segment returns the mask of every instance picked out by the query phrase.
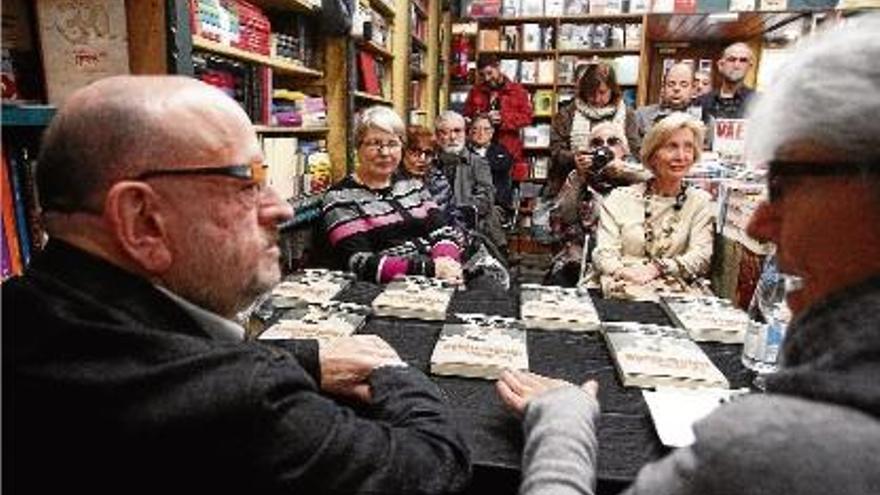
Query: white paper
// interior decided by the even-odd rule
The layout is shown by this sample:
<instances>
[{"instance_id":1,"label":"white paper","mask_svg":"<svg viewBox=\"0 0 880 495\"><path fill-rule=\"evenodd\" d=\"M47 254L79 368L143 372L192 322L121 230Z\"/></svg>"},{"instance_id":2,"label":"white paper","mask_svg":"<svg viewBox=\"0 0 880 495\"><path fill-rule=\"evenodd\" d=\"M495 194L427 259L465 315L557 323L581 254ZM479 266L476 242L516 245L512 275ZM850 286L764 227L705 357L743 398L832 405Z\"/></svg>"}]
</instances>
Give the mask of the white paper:
<instances>
[{"instance_id":1,"label":"white paper","mask_svg":"<svg viewBox=\"0 0 880 495\"><path fill-rule=\"evenodd\" d=\"M695 389L659 388L655 391L643 390L643 395L648 406L659 437L663 444L672 447L685 447L692 444L695 440L692 427L694 423L707 416L715 409L735 395L742 394L743 390L715 389Z\"/></svg>"}]
</instances>

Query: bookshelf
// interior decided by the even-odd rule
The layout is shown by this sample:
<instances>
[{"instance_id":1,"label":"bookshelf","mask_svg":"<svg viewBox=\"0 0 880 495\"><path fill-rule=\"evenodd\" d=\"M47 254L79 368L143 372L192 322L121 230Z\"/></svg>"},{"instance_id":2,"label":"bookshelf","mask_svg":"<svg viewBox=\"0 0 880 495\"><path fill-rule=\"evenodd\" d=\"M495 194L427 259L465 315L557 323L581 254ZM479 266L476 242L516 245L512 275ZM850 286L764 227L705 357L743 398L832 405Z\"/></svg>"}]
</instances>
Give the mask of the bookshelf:
<instances>
[{"instance_id":1,"label":"bookshelf","mask_svg":"<svg viewBox=\"0 0 880 495\"><path fill-rule=\"evenodd\" d=\"M401 52L395 48L400 41L400 22L395 14L395 6L383 0L360 0L357 6L358 11L355 20L354 64L355 80L352 88L353 102L355 112L367 106L375 104L393 105L399 111L402 107L395 104L394 99L398 96L394 82L394 68L405 61L396 60Z\"/></svg>"},{"instance_id":2,"label":"bookshelf","mask_svg":"<svg viewBox=\"0 0 880 495\"><path fill-rule=\"evenodd\" d=\"M325 43L318 30L319 3L306 0L251 0L247 2L236 0L196 0L189 3L176 25L178 33L186 26L192 50L188 68L184 63L183 70L233 96L250 116L263 149L263 154L269 167L269 182L284 200L294 200L320 191L328 174L323 163L327 162L325 150L334 118L340 118L327 105L328 87L325 83L329 78L325 70Z\"/></svg>"}]
</instances>

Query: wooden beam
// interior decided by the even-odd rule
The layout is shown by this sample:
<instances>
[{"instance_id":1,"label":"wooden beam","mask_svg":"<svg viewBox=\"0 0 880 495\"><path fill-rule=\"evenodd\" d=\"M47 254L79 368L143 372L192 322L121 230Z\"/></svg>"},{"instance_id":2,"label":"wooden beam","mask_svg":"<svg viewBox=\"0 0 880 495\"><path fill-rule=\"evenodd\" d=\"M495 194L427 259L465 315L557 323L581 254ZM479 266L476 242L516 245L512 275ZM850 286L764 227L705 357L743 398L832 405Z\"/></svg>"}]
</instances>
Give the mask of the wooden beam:
<instances>
[{"instance_id":1,"label":"wooden beam","mask_svg":"<svg viewBox=\"0 0 880 495\"><path fill-rule=\"evenodd\" d=\"M166 13L164 0L125 0L128 36L129 61L131 74L168 74L168 69L166 59Z\"/></svg>"}]
</instances>

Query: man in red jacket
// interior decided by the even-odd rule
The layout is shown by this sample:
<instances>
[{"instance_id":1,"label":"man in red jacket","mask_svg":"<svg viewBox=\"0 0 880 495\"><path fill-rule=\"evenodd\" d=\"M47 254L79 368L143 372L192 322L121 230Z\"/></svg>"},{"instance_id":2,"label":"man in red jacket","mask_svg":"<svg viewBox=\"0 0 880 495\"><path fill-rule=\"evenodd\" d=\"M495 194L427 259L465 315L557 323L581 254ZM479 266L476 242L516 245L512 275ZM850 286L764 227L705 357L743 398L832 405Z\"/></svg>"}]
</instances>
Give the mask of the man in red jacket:
<instances>
[{"instance_id":1,"label":"man in red jacket","mask_svg":"<svg viewBox=\"0 0 880 495\"><path fill-rule=\"evenodd\" d=\"M498 58L492 55L480 57L478 64L480 82L473 87L469 93L464 108L464 115L471 118L481 113L487 113L496 129L495 135L497 142L504 146L513 157L515 166L525 161L522 152L523 146L519 130L532 122L532 108L528 93L522 85L512 81L500 71Z\"/></svg>"}]
</instances>

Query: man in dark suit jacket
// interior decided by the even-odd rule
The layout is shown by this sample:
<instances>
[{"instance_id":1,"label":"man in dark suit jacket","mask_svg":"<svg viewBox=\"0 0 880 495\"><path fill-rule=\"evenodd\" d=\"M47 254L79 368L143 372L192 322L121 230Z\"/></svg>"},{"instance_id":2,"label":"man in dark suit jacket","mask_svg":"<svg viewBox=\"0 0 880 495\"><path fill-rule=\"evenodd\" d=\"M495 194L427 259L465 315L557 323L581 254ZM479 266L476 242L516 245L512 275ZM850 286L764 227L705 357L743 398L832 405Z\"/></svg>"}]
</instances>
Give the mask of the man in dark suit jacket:
<instances>
[{"instance_id":1,"label":"man in dark suit jacket","mask_svg":"<svg viewBox=\"0 0 880 495\"><path fill-rule=\"evenodd\" d=\"M293 342L284 347L243 341L244 332L233 317L280 280L277 224L291 216L290 208L265 184L261 152L250 121L235 101L209 86L187 77L121 77L104 79L74 93L49 126L39 161L37 181L50 241L23 276L3 285L4 486L16 493L428 493L456 491L468 481L469 456L436 387L422 373L407 367L387 344L377 337L357 336L318 348L314 341Z\"/></svg>"}]
</instances>

